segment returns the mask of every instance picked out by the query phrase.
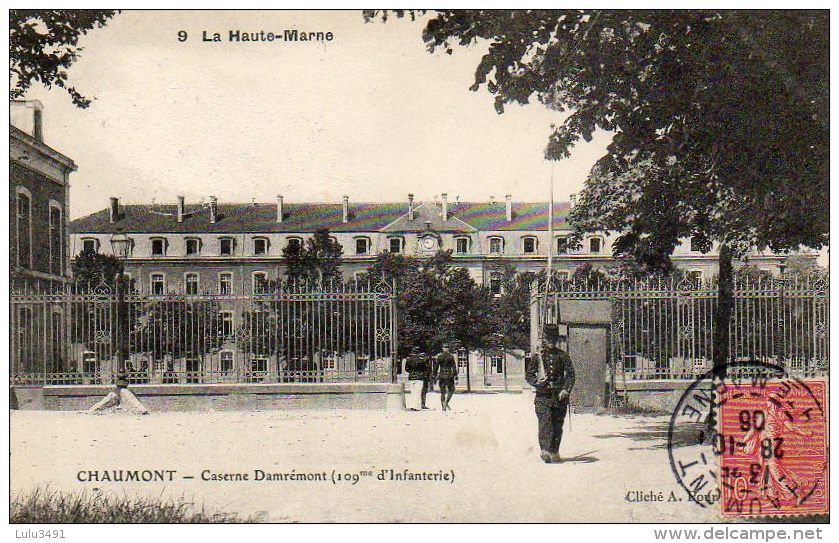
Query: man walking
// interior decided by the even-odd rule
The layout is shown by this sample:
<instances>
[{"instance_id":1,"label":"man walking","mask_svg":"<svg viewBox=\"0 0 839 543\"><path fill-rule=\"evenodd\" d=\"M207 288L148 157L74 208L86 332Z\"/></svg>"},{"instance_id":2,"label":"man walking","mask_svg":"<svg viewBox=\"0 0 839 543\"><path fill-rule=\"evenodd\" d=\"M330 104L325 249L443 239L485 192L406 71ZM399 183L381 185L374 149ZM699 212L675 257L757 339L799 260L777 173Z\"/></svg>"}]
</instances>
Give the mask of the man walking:
<instances>
[{"instance_id":1,"label":"man walking","mask_svg":"<svg viewBox=\"0 0 839 543\"><path fill-rule=\"evenodd\" d=\"M438 355L434 371L434 376L438 383L440 389L442 410L445 411L450 410L449 403L454 392L458 371L455 359L450 350L450 349L456 345L443 343L443 352Z\"/></svg>"},{"instance_id":2,"label":"man walking","mask_svg":"<svg viewBox=\"0 0 839 543\"><path fill-rule=\"evenodd\" d=\"M429 360L426 354L419 352L418 348L414 347L406 363L406 369L408 373L409 388L410 392L408 407L411 410L427 409L426 404L427 385L429 376Z\"/></svg>"},{"instance_id":3,"label":"man walking","mask_svg":"<svg viewBox=\"0 0 839 543\"><path fill-rule=\"evenodd\" d=\"M558 452L562 436L564 419L569 406L570 394L575 382L575 375L572 362L568 354L560 345L558 325L549 323L544 326L541 354L535 354L526 361L526 381L535 388L535 410L538 421L538 437L541 450L540 458L546 463L559 463L561 458Z\"/></svg>"}]
</instances>

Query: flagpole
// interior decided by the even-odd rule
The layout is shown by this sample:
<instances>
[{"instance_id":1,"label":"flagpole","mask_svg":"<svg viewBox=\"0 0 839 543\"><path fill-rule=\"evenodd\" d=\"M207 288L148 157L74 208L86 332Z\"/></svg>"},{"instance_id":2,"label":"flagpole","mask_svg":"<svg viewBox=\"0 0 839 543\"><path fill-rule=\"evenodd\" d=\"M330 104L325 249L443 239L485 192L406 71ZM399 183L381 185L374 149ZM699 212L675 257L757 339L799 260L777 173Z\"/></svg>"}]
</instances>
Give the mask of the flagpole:
<instances>
[{"instance_id":1,"label":"flagpole","mask_svg":"<svg viewBox=\"0 0 839 543\"><path fill-rule=\"evenodd\" d=\"M547 247L548 251L546 271L544 307L543 316L543 323L547 322L548 294L551 290L553 265L554 237L554 164L551 160L551 167L549 189L548 229L549 237Z\"/></svg>"}]
</instances>

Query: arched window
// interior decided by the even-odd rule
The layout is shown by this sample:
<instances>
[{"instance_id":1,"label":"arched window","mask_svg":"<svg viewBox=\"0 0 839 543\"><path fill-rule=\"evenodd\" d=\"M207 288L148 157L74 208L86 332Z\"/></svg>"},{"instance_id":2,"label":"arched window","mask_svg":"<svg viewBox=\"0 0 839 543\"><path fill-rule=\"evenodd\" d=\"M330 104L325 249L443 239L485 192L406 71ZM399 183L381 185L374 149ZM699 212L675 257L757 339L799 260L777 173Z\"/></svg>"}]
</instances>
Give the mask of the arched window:
<instances>
[{"instance_id":1,"label":"arched window","mask_svg":"<svg viewBox=\"0 0 839 543\"><path fill-rule=\"evenodd\" d=\"M62 275L64 264L64 245L63 241L64 237L63 218L62 208L60 203L50 199L49 206L49 270L51 274L58 275Z\"/></svg>"},{"instance_id":2,"label":"arched window","mask_svg":"<svg viewBox=\"0 0 839 543\"><path fill-rule=\"evenodd\" d=\"M561 236L556 238L556 253L560 255L568 253L569 245L569 239L565 236Z\"/></svg>"},{"instance_id":3,"label":"arched window","mask_svg":"<svg viewBox=\"0 0 839 543\"><path fill-rule=\"evenodd\" d=\"M534 236L526 236L522 238L522 249L524 254L533 254L537 252L538 248L538 239Z\"/></svg>"},{"instance_id":4,"label":"arched window","mask_svg":"<svg viewBox=\"0 0 839 543\"><path fill-rule=\"evenodd\" d=\"M261 255L267 255L269 250L269 242L268 238L262 237L254 237L253 240L253 247L254 255L260 256Z\"/></svg>"},{"instance_id":5,"label":"arched window","mask_svg":"<svg viewBox=\"0 0 839 543\"><path fill-rule=\"evenodd\" d=\"M460 254L468 254L470 251L470 237L459 237L455 239L455 253Z\"/></svg>"},{"instance_id":6,"label":"arched window","mask_svg":"<svg viewBox=\"0 0 839 543\"><path fill-rule=\"evenodd\" d=\"M598 236L594 236L589 239L589 252L592 254L599 254L603 249L603 238Z\"/></svg>"},{"instance_id":7,"label":"arched window","mask_svg":"<svg viewBox=\"0 0 839 543\"><path fill-rule=\"evenodd\" d=\"M354 241L355 241L355 255L365 255L369 254L370 250L370 239L367 237L356 237Z\"/></svg>"},{"instance_id":8,"label":"arched window","mask_svg":"<svg viewBox=\"0 0 839 543\"><path fill-rule=\"evenodd\" d=\"M17 187L16 192L16 230L17 238L16 242L17 261L17 265L28 269L32 267L32 199L31 194L25 187Z\"/></svg>"},{"instance_id":9,"label":"arched window","mask_svg":"<svg viewBox=\"0 0 839 543\"><path fill-rule=\"evenodd\" d=\"M489 254L504 254L504 239L499 236L494 236L489 238Z\"/></svg>"}]
</instances>

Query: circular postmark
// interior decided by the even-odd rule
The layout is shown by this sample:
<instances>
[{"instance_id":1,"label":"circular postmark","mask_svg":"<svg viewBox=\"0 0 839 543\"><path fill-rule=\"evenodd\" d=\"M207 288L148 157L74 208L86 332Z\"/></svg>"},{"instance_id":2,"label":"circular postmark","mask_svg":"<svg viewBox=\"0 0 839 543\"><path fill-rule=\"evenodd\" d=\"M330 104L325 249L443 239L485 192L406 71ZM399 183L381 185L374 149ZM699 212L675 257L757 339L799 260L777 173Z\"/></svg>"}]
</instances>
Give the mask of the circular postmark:
<instances>
[{"instance_id":1,"label":"circular postmark","mask_svg":"<svg viewBox=\"0 0 839 543\"><path fill-rule=\"evenodd\" d=\"M690 501L701 507L719 504L723 516L756 516L824 514L828 512L826 385L824 381L802 379L788 374L783 367L758 361L738 361L706 373L692 381L680 398L669 422L667 448L672 471Z\"/></svg>"}]
</instances>

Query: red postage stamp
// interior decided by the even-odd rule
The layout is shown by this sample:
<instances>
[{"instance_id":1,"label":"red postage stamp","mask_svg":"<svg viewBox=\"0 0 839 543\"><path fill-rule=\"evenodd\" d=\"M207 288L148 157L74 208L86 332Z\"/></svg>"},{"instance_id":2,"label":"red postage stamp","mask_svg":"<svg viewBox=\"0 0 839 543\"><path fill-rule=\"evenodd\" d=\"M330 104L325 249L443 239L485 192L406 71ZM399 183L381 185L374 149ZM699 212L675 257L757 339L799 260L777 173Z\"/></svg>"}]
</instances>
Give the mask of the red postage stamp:
<instances>
[{"instance_id":1,"label":"red postage stamp","mask_svg":"<svg viewBox=\"0 0 839 543\"><path fill-rule=\"evenodd\" d=\"M827 395L825 382L786 378L779 381L754 381L727 385L720 391L719 430L715 447L719 449L721 505L723 517L745 517L828 514L829 510L828 472Z\"/></svg>"}]
</instances>

